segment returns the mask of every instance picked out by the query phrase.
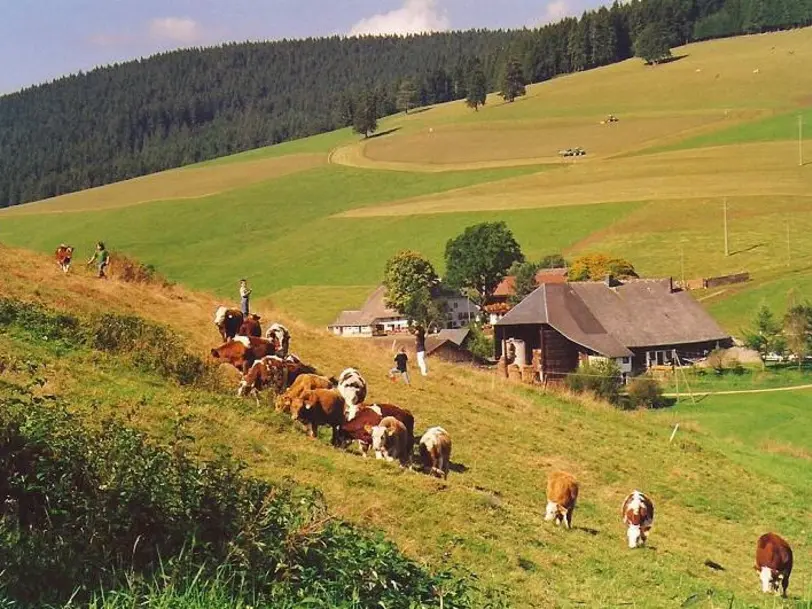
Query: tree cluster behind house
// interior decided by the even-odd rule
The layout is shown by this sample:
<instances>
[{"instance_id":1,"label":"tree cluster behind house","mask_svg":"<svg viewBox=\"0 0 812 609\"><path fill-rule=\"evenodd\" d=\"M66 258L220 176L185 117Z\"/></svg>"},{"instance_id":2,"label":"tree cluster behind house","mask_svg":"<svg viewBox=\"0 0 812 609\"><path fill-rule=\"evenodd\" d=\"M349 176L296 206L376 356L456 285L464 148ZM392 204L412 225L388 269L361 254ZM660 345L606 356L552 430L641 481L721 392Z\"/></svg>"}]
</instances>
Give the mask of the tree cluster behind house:
<instances>
[{"instance_id":1,"label":"tree cluster behind house","mask_svg":"<svg viewBox=\"0 0 812 609\"><path fill-rule=\"evenodd\" d=\"M689 41L805 25L812 22L812 0L635 0L585 12L580 18L570 18L536 29L452 32L403 37L341 37L223 45L215 48L175 51L78 74L0 97L0 207L36 200L351 125L364 136L374 131L379 117L427 105L462 99L475 110L486 102L485 92L500 92L508 102L520 96L525 84L616 62L638 54L654 62L667 56L666 49Z\"/></svg>"}]
</instances>

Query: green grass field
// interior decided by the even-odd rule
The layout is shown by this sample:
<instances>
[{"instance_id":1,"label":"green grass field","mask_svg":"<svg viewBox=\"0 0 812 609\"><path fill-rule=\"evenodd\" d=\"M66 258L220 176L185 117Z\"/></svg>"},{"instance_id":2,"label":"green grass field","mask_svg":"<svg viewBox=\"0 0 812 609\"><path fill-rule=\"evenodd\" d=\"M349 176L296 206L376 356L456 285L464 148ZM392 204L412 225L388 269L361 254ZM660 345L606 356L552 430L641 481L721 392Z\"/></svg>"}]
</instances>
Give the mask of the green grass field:
<instances>
[{"instance_id":1,"label":"green grass field","mask_svg":"<svg viewBox=\"0 0 812 609\"><path fill-rule=\"evenodd\" d=\"M810 410L803 406L808 393L773 406L769 417L762 417L765 401L708 398L695 407L682 404L669 411L626 413L596 403L540 393L497 382L487 373L433 361L431 376L410 388L384 380L392 353L379 345L330 337L275 311L260 309L264 319L280 319L292 328L296 353L329 374L351 364L361 368L370 383L371 399L400 403L415 412L418 430L440 423L453 435L455 469L445 483L331 448L325 437L315 443L266 404L183 389L163 379L133 369L110 357L84 350L68 350L23 330L0 335L0 356L47 363L38 374L45 379L44 391L61 396L77 414L94 422L109 416L124 418L162 443L171 440L182 420L182 432L194 436L201 455L212 455L225 446L247 462L251 473L276 481L286 477L322 488L332 513L380 530L414 558L433 567L457 565L477 573L483 585L504 587L512 607L661 607L687 605L741 609L763 606L808 607L812 599L812 547L808 534L812 471L808 466ZM175 328L195 351L204 352L217 338L209 319L215 302L205 295L182 290L97 281L82 271L65 278L40 257L15 250L3 250L0 269L8 279L0 287L0 296L31 299L77 314L104 311L142 314ZM783 605L761 596L752 566L754 540L767 529L776 529L792 541L797 561L790 601ZM576 473L583 487L571 532L543 523L545 476L557 468ZM657 502L657 520L648 550L628 551L618 513L623 496L635 488L646 490ZM675 421L683 427L672 444L668 440ZM722 565L725 571L714 571L704 565L706 559ZM10 382L23 382L24 373L6 373Z\"/></svg>"}]
</instances>

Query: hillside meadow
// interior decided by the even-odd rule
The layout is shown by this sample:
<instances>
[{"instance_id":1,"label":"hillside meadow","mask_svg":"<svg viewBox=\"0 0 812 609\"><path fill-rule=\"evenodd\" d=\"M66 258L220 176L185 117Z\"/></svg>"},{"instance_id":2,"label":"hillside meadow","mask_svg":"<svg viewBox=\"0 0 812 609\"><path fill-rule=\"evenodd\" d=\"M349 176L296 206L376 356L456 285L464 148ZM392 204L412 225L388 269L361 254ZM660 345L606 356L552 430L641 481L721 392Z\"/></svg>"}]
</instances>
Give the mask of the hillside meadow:
<instances>
[{"instance_id":1,"label":"hillside meadow","mask_svg":"<svg viewBox=\"0 0 812 609\"><path fill-rule=\"evenodd\" d=\"M422 251L442 271L445 242L473 222L505 219L530 258L561 250L568 256L601 251L629 258L642 275L696 278L749 270L754 280L749 286L698 295L732 332L747 323L752 304L764 300L777 306L787 295L778 288L790 273L794 287L810 282L809 199L812 165L798 166L797 115L809 123L811 75L802 65L812 51L812 28L693 44L673 50L677 60L651 68L636 59L530 86L527 96L507 104L493 94L477 113L456 102L381 119L378 136L363 141L346 129L36 203L0 211L0 242L50 252L60 241L74 244L83 258L98 240L154 266L172 280L232 299L238 277L249 276L257 298L268 298L301 319L322 326L343 308L360 306L365 293L378 283L385 258L406 247ZM731 253L724 256L720 208L727 198ZM585 146L588 156L575 160L557 157L560 147ZM610 113L620 121L602 124Z\"/></svg>"},{"instance_id":2,"label":"hillside meadow","mask_svg":"<svg viewBox=\"0 0 812 609\"><path fill-rule=\"evenodd\" d=\"M412 557L430 566L457 566L476 573L482 585L503 589L512 607L637 606L650 608L685 605L739 608L765 606L752 565L754 540L767 529L779 531L792 541L797 562L788 606L807 607L812 603L812 547L809 542L810 471L803 447L808 441L809 413L800 400L786 403L756 434L744 421L755 421L765 401L736 402L741 424L725 430L723 401L661 412L624 413L599 403L517 388L478 370L433 362L431 375L408 387L385 380L392 354L378 345L331 337L272 309L261 308L263 320L281 320L293 330L293 351L328 374L350 365L360 367L370 383L371 399L401 404L415 413L418 431L439 423L453 435L453 470L446 483L329 447L327 440L311 441L284 416L275 414L269 403L196 392L90 352L65 350L41 336L15 332L0 334L0 355L42 362L43 391L62 397L74 412L92 422L110 416L125 419L163 444L180 433L194 437L201 457L227 449L248 463L250 473L275 482L287 477L323 490L331 513L381 531ZM202 355L219 340L210 318L217 301L212 296L178 287L158 287L97 280L79 267L64 277L48 257L4 248L0 250L0 297L20 299L80 315L101 311L140 315L173 328L192 351ZM545 476L557 468L576 473L583 487L572 532L543 523ZM628 551L618 512L623 497L634 488L644 489L657 503L657 521L647 550ZM668 441L674 421L684 423L673 444ZM234 376L224 369L226 386L236 386ZM707 568L706 560L723 566L724 571Z\"/></svg>"}]
</instances>

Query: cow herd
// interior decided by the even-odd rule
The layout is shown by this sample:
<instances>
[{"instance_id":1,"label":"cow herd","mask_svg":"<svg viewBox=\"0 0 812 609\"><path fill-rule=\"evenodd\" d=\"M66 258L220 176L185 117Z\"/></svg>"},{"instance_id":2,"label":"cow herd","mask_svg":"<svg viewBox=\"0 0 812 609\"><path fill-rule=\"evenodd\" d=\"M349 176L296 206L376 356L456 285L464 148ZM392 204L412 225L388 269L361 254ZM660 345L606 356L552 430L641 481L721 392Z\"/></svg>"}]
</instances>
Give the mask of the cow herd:
<instances>
[{"instance_id":1,"label":"cow herd","mask_svg":"<svg viewBox=\"0 0 812 609\"><path fill-rule=\"evenodd\" d=\"M263 336L259 316L243 314L238 310L221 307L215 312L214 323L225 342L211 350L211 356L218 361L231 364L243 374L236 394L240 396L258 395L262 390L271 389L277 396L276 409L290 414L291 418L304 426L311 437L317 437L319 427L326 426L332 430L331 442L334 447L346 447L356 442L365 458L371 449L377 458L409 467L415 453L414 417L409 410L390 403L367 403L367 382L356 368L347 368L336 377L328 377L318 374L315 368L303 362L289 351L291 333L281 324L272 324ZM426 473L438 477L447 478L450 465L451 437L442 427L432 427L422 435L418 444L420 466Z\"/></svg>"},{"instance_id":2,"label":"cow herd","mask_svg":"<svg viewBox=\"0 0 812 609\"><path fill-rule=\"evenodd\" d=\"M276 409L289 413L292 419L304 425L310 437L316 437L320 426L330 426L332 446L344 448L356 441L364 458L372 450L376 457L408 467L413 459L415 438L413 414L407 409L389 403L367 403L367 382L356 368L347 368L337 378L323 376L289 352L290 334L283 325L272 324L263 338L258 316L243 316L240 311L221 307L216 312L214 321L225 343L211 351L213 358L236 366L243 376L238 391L239 396L257 395L263 389L271 389L277 394ZM759 574L763 591L786 594L793 565L792 550L786 541L774 533L767 533L758 539L755 568ZM548 476L545 520L570 528L579 493L579 483L571 473L554 471ZM635 490L626 497L621 506L621 518L626 528L628 548L644 547L654 521L654 503L645 493ZM422 435L418 444L419 463L423 471L436 477L447 478L450 464L451 438L442 427L431 427Z\"/></svg>"}]
</instances>

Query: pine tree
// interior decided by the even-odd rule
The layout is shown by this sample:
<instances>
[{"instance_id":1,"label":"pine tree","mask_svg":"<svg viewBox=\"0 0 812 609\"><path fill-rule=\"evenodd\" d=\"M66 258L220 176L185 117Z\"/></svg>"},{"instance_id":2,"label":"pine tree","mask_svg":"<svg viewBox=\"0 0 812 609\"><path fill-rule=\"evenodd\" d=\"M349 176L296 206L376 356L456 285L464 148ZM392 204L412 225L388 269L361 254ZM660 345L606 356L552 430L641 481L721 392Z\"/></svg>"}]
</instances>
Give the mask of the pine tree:
<instances>
[{"instance_id":1,"label":"pine tree","mask_svg":"<svg viewBox=\"0 0 812 609\"><path fill-rule=\"evenodd\" d=\"M396 100L397 109L408 114L409 110L417 106L418 100L418 92L416 84L414 80L410 78L406 78L401 83L398 89Z\"/></svg>"},{"instance_id":2,"label":"pine tree","mask_svg":"<svg viewBox=\"0 0 812 609\"><path fill-rule=\"evenodd\" d=\"M377 130L377 97L374 92L370 91L364 93L356 104L353 123L353 129L356 133L364 135L365 139Z\"/></svg>"},{"instance_id":3,"label":"pine tree","mask_svg":"<svg viewBox=\"0 0 812 609\"><path fill-rule=\"evenodd\" d=\"M500 95L507 101L512 103L517 97L522 96L526 94L525 79L521 66L518 61L514 59L510 59L507 63L502 81L502 85Z\"/></svg>"},{"instance_id":4,"label":"pine tree","mask_svg":"<svg viewBox=\"0 0 812 609\"><path fill-rule=\"evenodd\" d=\"M487 91L487 84L485 75L480 62L477 60L472 63L470 74L468 74L466 105L478 112L478 107L486 105Z\"/></svg>"},{"instance_id":5,"label":"pine tree","mask_svg":"<svg viewBox=\"0 0 812 609\"><path fill-rule=\"evenodd\" d=\"M634 47L635 55L641 58L648 64L657 64L671 57L670 43L668 33L663 26L657 23L651 23L641 30L634 42Z\"/></svg>"}]
</instances>

